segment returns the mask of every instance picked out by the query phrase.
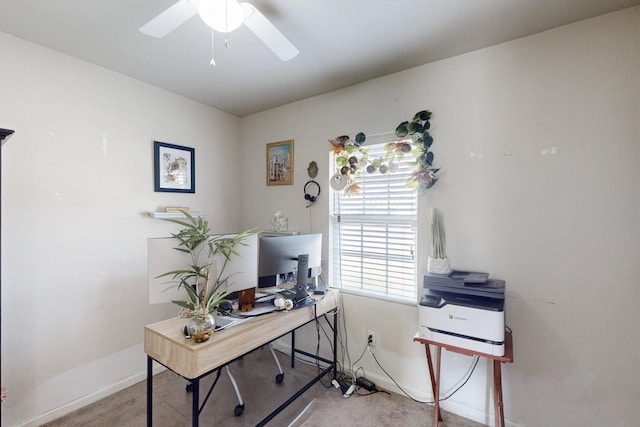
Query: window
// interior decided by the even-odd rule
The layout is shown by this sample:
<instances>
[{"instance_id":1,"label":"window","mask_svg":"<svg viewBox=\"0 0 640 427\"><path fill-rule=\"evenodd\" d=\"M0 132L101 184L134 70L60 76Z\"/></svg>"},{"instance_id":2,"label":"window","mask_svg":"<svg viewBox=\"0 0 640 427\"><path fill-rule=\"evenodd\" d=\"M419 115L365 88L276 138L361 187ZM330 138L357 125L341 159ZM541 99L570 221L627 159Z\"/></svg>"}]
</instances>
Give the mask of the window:
<instances>
[{"instance_id":1,"label":"window","mask_svg":"<svg viewBox=\"0 0 640 427\"><path fill-rule=\"evenodd\" d=\"M343 191L332 191L330 246L331 283L343 289L374 295L409 301L416 301L417 191L406 186L406 182L414 168L410 163L416 161L410 154L401 161L397 162L397 170L385 173L363 173L358 180L360 187L358 194L347 196ZM384 142L366 146L370 159L385 157Z\"/></svg>"}]
</instances>

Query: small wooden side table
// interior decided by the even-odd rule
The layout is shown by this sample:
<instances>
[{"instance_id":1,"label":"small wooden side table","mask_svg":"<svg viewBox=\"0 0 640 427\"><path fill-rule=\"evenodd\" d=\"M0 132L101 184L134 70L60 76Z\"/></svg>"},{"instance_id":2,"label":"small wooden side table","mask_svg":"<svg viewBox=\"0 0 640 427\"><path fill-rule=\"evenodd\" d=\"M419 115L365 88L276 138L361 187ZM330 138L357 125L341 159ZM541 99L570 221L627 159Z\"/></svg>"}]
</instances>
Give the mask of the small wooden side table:
<instances>
[{"instance_id":1,"label":"small wooden side table","mask_svg":"<svg viewBox=\"0 0 640 427\"><path fill-rule=\"evenodd\" d=\"M439 405L440 371L442 347L449 351L466 355L483 357L493 361L494 398L495 418L495 423L496 427L504 427L503 397L502 392L501 363L513 363L513 347L512 334L507 332L505 335L505 352L504 356L496 356L462 348L439 342L420 338L417 333L412 341L424 344L426 353L434 399L434 426L438 427L438 421L442 421ZM429 345L436 346L436 368L435 375L430 351Z\"/></svg>"}]
</instances>

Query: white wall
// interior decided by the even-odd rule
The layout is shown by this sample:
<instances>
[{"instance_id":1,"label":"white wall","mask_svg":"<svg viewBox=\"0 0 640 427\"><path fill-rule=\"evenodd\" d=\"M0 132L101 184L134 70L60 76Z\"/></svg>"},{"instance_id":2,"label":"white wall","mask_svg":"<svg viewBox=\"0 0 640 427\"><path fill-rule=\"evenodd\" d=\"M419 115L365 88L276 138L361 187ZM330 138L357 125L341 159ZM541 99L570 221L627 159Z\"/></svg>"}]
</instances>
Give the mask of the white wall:
<instances>
[{"instance_id":1,"label":"white wall","mask_svg":"<svg viewBox=\"0 0 640 427\"><path fill-rule=\"evenodd\" d=\"M239 119L232 116L106 70L0 33L0 94L0 126L17 131L2 149L2 386L9 389L9 397L2 405L2 425L37 425L144 378L146 358L142 346L144 325L177 314L177 305L148 306L146 238L167 236L179 226L149 218L146 213L167 205L188 206L206 213L213 232L239 231L241 202L237 196L239 172ZM153 189L153 140L157 140L196 148L196 194L155 193Z\"/></svg>"},{"instance_id":2,"label":"white wall","mask_svg":"<svg viewBox=\"0 0 640 427\"><path fill-rule=\"evenodd\" d=\"M421 223L426 225L426 214L431 207L445 208L449 255L455 268L486 271L507 282L507 322L514 332L515 364L504 366L505 415L510 425L544 426L549 425L636 425L640 415L640 374L636 366L640 349L639 271L640 153L640 11L637 7L406 71L247 117L242 119L243 156L247 173L243 186L245 225L269 226L272 213L281 209L294 230L328 232L329 165L327 140L343 134L388 132L423 108L432 110L435 164L443 168L440 182L420 198ZM344 300L351 358L355 361L364 347L366 329L377 331L376 356L386 370L406 389L419 398L431 399L423 348L410 342L417 329L417 307L346 295ZM492 423L492 401L487 396L492 372L482 360L468 384L442 407L482 422ZM296 171L294 186L255 187L265 174L264 155L265 143L294 138ZM310 160L318 162L323 193L314 206L306 210L302 188L307 179L306 168ZM445 392L464 376L471 359L445 352L443 381ZM361 362L369 378L389 388L396 388L368 355ZM422 227L419 260L424 273L427 258L426 227Z\"/></svg>"},{"instance_id":3,"label":"white wall","mask_svg":"<svg viewBox=\"0 0 640 427\"><path fill-rule=\"evenodd\" d=\"M432 110L436 165L443 167L441 181L420 199L422 216L433 206L445 208L450 257L457 268L486 270L508 282L507 321L514 331L515 363L504 367L505 411L510 425L634 425L640 416L640 374L635 366L639 349L638 260L640 197L638 192L640 143L640 24L638 7L393 75L240 119L78 60L0 34L0 72L0 126L17 130L2 151L2 385L9 388L10 398L2 404L2 425L36 425L144 377L143 325L175 314L173 306L151 307L146 304L146 237L166 236L174 227L146 217L145 212L167 205L187 205L206 213L214 229L267 228L276 209L288 216L291 229L326 233L328 228L328 140L342 134L386 132L424 107ZM377 331L376 355L385 368L405 388L420 398L430 398L423 348L411 342L417 323L416 307L347 295L343 296L352 361L362 352L367 328ZM193 195L154 194L152 184L152 140L196 147L197 193ZM443 407L487 423L493 403L485 397L491 370L481 361L471 381ZM265 187L265 143L295 138L295 185ZM302 190L309 161L318 161L323 192L316 204L307 209ZM443 364L446 391L466 372L470 360L447 352ZM368 377L386 387L394 387L368 355L363 362ZM421 269L426 265L426 230L421 229ZM234 141L244 142L239 154Z\"/></svg>"}]
</instances>

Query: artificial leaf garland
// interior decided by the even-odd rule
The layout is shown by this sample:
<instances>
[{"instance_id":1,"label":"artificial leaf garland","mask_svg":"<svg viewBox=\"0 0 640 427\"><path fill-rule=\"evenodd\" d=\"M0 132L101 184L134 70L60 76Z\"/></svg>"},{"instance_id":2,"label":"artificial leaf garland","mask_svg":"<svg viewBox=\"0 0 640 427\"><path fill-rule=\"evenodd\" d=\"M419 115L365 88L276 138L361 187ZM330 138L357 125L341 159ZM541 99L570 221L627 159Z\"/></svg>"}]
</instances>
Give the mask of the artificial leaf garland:
<instances>
[{"instance_id":1,"label":"artificial leaf garland","mask_svg":"<svg viewBox=\"0 0 640 427\"><path fill-rule=\"evenodd\" d=\"M358 194L360 189L357 180L365 173L371 174L376 173L386 174L395 172L398 168L397 162L403 159L405 155L411 154L416 161L409 163L414 166L414 170L407 182L407 186L422 191L432 187L438 179L436 175L440 168L432 168L434 155L430 148L433 142L433 137L429 134L431 111L424 110L415 114L411 120L400 123L395 130L395 134L398 140L385 144L385 156L370 160L368 149L362 145L366 139L366 135L360 131L353 140L347 135L340 136L333 140L329 140L331 152L336 155L335 160L337 171L332 179L332 183L341 183L332 186L337 189L344 188L345 194L350 195Z\"/></svg>"}]
</instances>

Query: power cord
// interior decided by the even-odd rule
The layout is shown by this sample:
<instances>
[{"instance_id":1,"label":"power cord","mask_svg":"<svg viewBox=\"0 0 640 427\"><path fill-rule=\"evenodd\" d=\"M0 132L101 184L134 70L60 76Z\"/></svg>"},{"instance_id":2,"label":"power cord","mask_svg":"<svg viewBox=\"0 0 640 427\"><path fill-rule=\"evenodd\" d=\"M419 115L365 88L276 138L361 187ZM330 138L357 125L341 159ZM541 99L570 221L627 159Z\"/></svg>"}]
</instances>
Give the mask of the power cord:
<instances>
[{"instance_id":1,"label":"power cord","mask_svg":"<svg viewBox=\"0 0 640 427\"><path fill-rule=\"evenodd\" d=\"M350 355L348 348L348 333L344 316L338 316L338 321L334 327L337 329L337 342L334 343L338 357L338 365L336 368L336 376L331 383L335 387L340 389L344 397L348 397L354 393L357 388L355 375L345 371L345 367L349 366L349 371L353 371ZM341 294L338 294L338 300L334 315L344 312L344 303ZM327 333L321 324L320 327L326 337Z\"/></svg>"},{"instance_id":2,"label":"power cord","mask_svg":"<svg viewBox=\"0 0 640 427\"><path fill-rule=\"evenodd\" d=\"M387 372L378 360L375 355L372 349L370 344L368 342L367 348L376 363L385 374L401 391L404 395L418 403L425 403L432 404L436 401L422 401L416 398L411 395L399 385L397 381ZM464 382L454 390L447 396L443 398L437 399L441 402L446 400L450 398L466 384L471 377L476 367L479 360L479 356L474 356L470 368L464 378ZM436 398L434 395L434 399Z\"/></svg>"},{"instance_id":3,"label":"power cord","mask_svg":"<svg viewBox=\"0 0 640 427\"><path fill-rule=\"evenodd\" d=\"M463 383L447 396L443 398L439 399L439 401L444 401L448 399L452 396L466 384L471 377L477 365L479 360L479 356L474 356L475 361L474 361L472 366L470 372L466 378Z\"/></svg>"},{"instance_id":4,"label":"power cord","mask_svg":"<svg viewBox=\"0 0 640 427\"><path fill-rule=\"evenodd\" d=\"M361 394L359 391L360 386L356 385L359 371L362 371L362 377L365 377L365 373L364 368L359 367L354 370L353 368L364 356L367 349L376 363L385 374L398 388L405 396L419 403L424 403L433 404L435 401L423 401L416 398L411 395L399 385L397 381L386 371L375 355L369 340L357 360L352 365L348 346L348 334L345 320L343 315L335 326L338 330L337 339L339 341L333 344L340 349L340 361L339 365L343 369L348 365L348 372L341 371L332 382L333 387L344 389L343 385L347 384L349 393L342 392L345 397L349 397L354 391L357 396L367 396L379 392L388 392L376 389L366 394ZM471 378L479 361L479 356L474 356L472 361L466 373L457 383L463 382L445 397L439 399L440 402L447 400L458 392ZM337 307L332 314L337 316L339 312L344 312L344 303L339 293ZM330 343L331 342L324 327L323 328L316 318L316 322L327 338ZM511 328L505 325L506 330L511 333ZM326 388L332 387L323 383ZM317 332L319 342L319 329ZM344 333L344 341L341 339Z\"/></svg>"}]
</instances>

